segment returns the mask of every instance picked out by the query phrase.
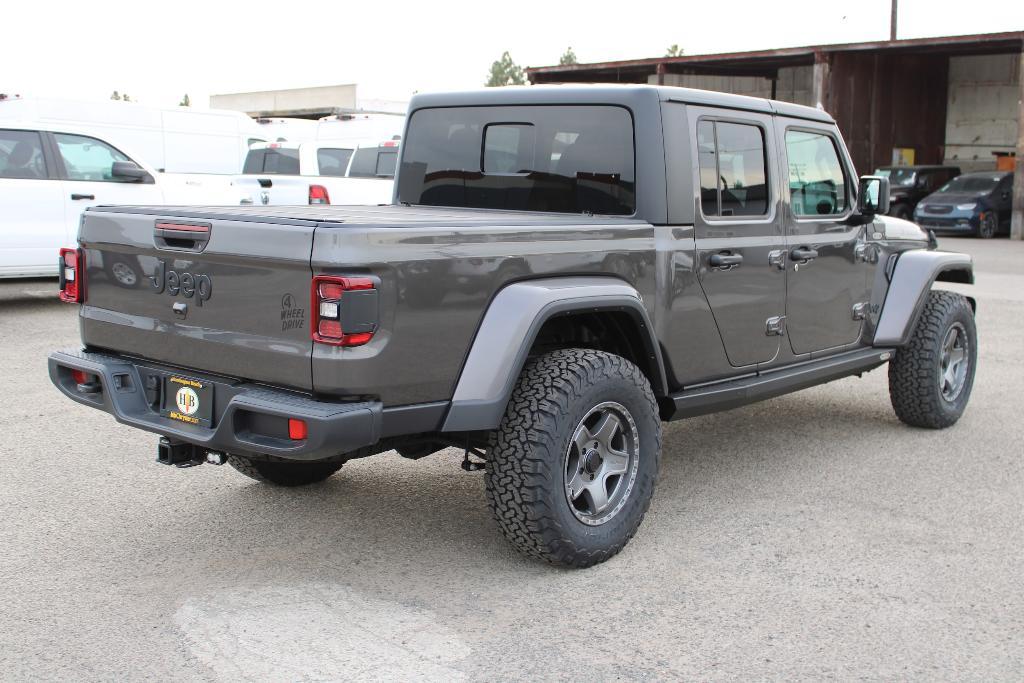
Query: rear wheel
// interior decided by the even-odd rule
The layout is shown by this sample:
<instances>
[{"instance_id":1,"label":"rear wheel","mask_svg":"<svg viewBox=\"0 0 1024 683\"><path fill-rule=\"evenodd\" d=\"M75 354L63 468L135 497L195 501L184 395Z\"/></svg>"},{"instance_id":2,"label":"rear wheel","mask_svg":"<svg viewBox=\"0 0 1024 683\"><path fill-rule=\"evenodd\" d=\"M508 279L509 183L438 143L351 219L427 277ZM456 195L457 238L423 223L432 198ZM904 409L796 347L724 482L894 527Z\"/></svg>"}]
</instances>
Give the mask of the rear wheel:
<instances>
[{"instance_id":1,"label":"rear wheel","mask_svg":"<svg viewBox=\"0 0 1024 683\"><path fill-rule=\"evenodd\" d=\"M606 560L619 552L634 534L649 507L656 479L661 443L661 426L651 386L638 367L621 357L595 350L568 349L551 352L530 361L521 374L500 427L491 435L486 473L487 500L504 535L520 552L557 564L584 568Z\"/></svg>"},{"instance_id":2,"label":"rear wheel","mask_svg":"<svg viewBox=\"0 0 1024 683\"><path fill-rule=\"evenodd\" d=\"M322 481L330 477L342 467L343 462L332 461L328 462L278 462L262 461L238 455L229 455L228 462L232 467L244 475L254 480L275 485L290 487L306 485Z\"/></svg>"},{"instance_id":3,"label":"rear wheel","mask_svg":"<svg viewBox=\"0 0 1024 683\"><path fill-rule=\"evenodd\" d=\"M961 295L944 291L931 291L908 345L898 351L889 368L889 383L891 402L899 419L913 426L936 429L948 427L957 422L967 406L973 384L977 358L977 335L973 311L968 301Z\"/></svg>"}]
</instances>

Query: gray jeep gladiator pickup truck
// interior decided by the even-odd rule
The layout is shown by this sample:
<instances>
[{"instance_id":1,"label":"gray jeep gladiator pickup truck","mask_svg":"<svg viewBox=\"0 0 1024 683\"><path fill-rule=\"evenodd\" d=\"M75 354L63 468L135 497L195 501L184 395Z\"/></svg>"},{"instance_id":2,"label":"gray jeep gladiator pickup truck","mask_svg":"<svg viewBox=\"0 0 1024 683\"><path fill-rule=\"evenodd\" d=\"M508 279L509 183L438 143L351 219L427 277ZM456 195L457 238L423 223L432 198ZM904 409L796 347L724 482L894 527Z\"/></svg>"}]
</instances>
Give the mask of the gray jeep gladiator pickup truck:
<instances>
[{"instance_id":1,"label":"gray jeep gladiator pickup truck","mask_svg":"<svg viewBox=\"0 0 1024 683\"><path fill-rule=\"evenodd\" d=\"M562 86L419 95L411 103L392 205L369 207L97 207L85 212L76 249L61 252L61 298L78 303L83 348L49 355L50 379L67 397L160 436L157 460L167 464L227 463L254 480L288 486L321 482L349 460L392 450L415 459L448 447L465 449L465 469L484 468L488 502L503 533L518 550L557 564L585 567L614 556L635 533L652 499L661 447L661 422L727 409L889 365L890 394L898 418L915 427L944 428L959 420L971 391L978 356L973 300L933 288L935 281L973 282L970 257L937 250L934 238L905 221L887 216L888 180L857 177L834 119L820 110L774 101L668 87Z\"/></svg>"}]
</instances>

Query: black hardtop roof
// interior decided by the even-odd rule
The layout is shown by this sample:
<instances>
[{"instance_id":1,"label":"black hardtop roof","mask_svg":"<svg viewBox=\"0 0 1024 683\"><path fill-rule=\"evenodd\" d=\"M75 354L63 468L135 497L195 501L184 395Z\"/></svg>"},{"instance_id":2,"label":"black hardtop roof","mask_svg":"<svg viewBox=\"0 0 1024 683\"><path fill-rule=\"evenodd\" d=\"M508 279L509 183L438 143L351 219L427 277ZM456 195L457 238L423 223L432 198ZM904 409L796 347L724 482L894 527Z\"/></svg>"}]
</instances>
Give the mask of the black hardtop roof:
<instances>
[{"instance_id":1,"label":"black hardtop roof","mask_svg":"<svg viewBox=\"0 0 1024 683\"><path fill-rule=\"evenodd\" d=\"M585 104L612 104L637 109L639 104L653 99L787 116L829 123L834 123L834 119L826 112L820 109L781 101L689 88L635 84L575 84L561 85L513 86L462 91L418 94L411 99L409 112L422 108L470 106Z\"/></svg>"}]
</instances>

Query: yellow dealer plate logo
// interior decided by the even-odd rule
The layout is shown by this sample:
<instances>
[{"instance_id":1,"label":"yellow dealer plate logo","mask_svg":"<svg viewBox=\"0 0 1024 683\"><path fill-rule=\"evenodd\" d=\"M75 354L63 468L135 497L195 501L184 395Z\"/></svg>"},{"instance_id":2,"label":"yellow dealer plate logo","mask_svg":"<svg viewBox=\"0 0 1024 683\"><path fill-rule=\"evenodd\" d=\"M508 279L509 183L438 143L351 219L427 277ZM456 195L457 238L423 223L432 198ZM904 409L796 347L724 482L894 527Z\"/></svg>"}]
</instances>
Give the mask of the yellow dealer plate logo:
<instances>
[{"instance_id":1,"label":"yellow dealer plate logo","mask_svg":"<svg viewBox=\"0 0 1024 683\"><path fill-rule=\"evenodd\" d=\"M191 387L180 387L176 393L175 399L178 410L185 415L190 416L197 412L199 407L199 399L197 394Z\"/></svg>"}]
</instances>

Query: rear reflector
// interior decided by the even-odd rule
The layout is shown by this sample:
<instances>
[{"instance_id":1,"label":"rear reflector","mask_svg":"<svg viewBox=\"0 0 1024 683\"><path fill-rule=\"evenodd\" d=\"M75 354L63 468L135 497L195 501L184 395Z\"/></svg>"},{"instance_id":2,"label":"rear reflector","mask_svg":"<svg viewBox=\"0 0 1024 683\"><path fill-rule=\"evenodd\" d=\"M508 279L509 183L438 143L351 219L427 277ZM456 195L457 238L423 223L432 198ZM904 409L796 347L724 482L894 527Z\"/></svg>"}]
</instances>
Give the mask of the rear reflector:
<instances>
[{"instance_id":1,"label":"rear reflector","mask_svg":"<svg viewBox=\"0 0 1024 683\"><path fill-rule=\"evenodd\" d=\"M305 440L308 435L308 429L307 424L304 420L292 418L289 418L288 423L289 438L293 440Z\"/></svg>"},{"instance_id":2,"label":"rear reflector","mask_svg":"<svg viewBox=\"0 0 1024 683\"><path fill-rule=\"evenodd\" d=\"M81 303L84 299L84 252L80 249L62 248L59 253L58 271L59 283L59 297L61 301L72 303Z\"/></svg>"},{"instance_id":3,"label":"rear reflector","mask_svg":"<svg viewBox=\"0 0 1024 683\"><path fill-rule=\"evenodd\" d=\"M313 280L311 310L313 318L311 326L312 337L315 342L340 346L356 346L365 344L372 339L376 325L375 315L361 321L351 333L343 330L342 321L346 298L345 292L364 292L375 289L374 279L362 277L316 276ZM352 324L351 314L357 309L350 309L346 324ZM352 300L349 305L354 305L358 301ZM354 296L359 297L367 295L362 293ZM375 292L368 293L375 296Z\"/></svg>"},{"instance_id":4,"label":"rear reflector","mask_svg":"<svg viewBox=\"0 0 1024 683\"><path fill-rule=\"evenodd\" d=\"M86 384L90 381L90 376L85 371L77 369L73 369L71 374L73 381L77 384Z\"/></svg>"}]
</instances>

